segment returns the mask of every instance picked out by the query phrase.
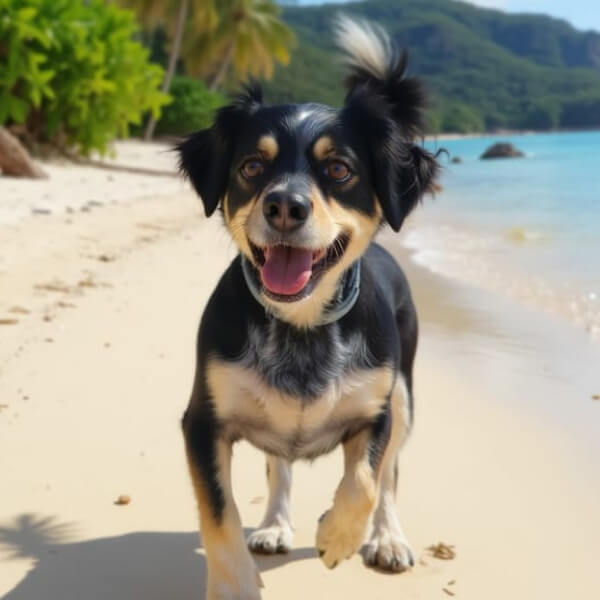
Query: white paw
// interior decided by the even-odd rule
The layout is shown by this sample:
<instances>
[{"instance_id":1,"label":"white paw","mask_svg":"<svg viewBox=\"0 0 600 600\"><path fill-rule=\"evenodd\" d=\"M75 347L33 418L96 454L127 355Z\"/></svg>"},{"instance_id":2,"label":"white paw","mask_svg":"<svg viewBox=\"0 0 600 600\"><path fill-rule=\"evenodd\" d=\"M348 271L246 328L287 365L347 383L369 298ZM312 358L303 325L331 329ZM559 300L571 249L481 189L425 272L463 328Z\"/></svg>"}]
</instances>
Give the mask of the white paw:
<instances>
[{"instance_id":1,"label":"white paw","mask_svg":"<svg viewBox=\"0 0 600 600\"><path fill-rule=\"evenodd\" d=\"M335 510L329 510L322 516L317 531L316 546L322 560L328 568L335 568L340 561L350 558L360 547L364 539L366 531L367 519L356 518L352 519L347 519L336 517Z\"/></svg>"},{"instance_id":2,"label":"white paw","mask_svg":"<svg viewBox=\"0 0 600 600\"><path fill-rule=\"evenodd\" d=\"M291 528L287 525L275 525L267 527L260 528L251 533L247 540L247 545L252 552L263 554L288 553L292 549L293 534Z\"/></svg>"},{"instance_id":3,"label":"white paw","mask_svg":"<svg viewBox=\"0 0 600 600\"><path fill-rule=\"evenodd\" d=\"M414 566L414 557L406 539L403 534L383 529L374 532L369 541L366 545L363 553L365 563L370 566L379 568L386 571L395 572L402 572Z\"/></svg>"}]
</instances>

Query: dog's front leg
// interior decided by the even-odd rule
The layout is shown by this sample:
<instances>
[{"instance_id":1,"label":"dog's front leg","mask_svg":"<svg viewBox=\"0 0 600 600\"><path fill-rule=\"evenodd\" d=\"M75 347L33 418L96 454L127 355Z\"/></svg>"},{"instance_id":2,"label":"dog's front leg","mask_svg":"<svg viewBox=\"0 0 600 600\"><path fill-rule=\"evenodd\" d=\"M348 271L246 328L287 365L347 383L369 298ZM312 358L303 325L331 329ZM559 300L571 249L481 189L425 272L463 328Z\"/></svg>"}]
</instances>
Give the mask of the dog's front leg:
<instances>
[{"instance_id":1,"label":"dog's front leg","mask_svg":"<svg viewBox=\"0 0 600 600\"><path fill-rule=\"evenodd\" d=\"M248 538L248 546L252 551L263 554L286 553L292 549L293 532L290 517L291 464L283 458L267 455L267 477L269 489L269 499L265 515L260 525Z\"/></svg>"},{"instance_id":2,"label":"dog's front leg","mask_svg":"<svg viewBox=\"0 0 600 600\"><path fill-rule=\"evenodd\" d=\"M316 543L318 551L327 567L334 568L340 561L350 557L361 547L367 531L369 520L378 500L382 476L393 470L399 447L406 437L408 420L404 410L406 403L406 388L403 381L398 379L378 418L372 425L344 442L344 452L345 472L335 494L332 508L323 515L319 524Z\"/></svg>"},{"instance_id":3,"label":"dog's front leg","mask_svg":"<svg viewBox=\"0 0 600 600\"><path fill-rule=\"evenodd\" d=\"M260 575L245 543L240 517L233 499L231 484L231 443L220 436L220 431L208 407L189 408L184 418L183 425L188 464L198 505L202 538L206 554L208 575L206 600L260 600Z\"/></svg>"},{"instance_id":4,"label":"dog's front leg","mask_svg":"<svg viewBox=\"0 0 600 600\"><path fill-rule=\"evenodd\" d=\"M377 474L369 460L369 451L373 438L373 431L372 427L355 435L344 443L344 460L345 470L344 475L336 491L332 508L321 517L317 532L316 547L327 568L334 568L340 561L348 558L359 549L365 537L369 519L377 499Z\"/></svg>"}]
</instances>

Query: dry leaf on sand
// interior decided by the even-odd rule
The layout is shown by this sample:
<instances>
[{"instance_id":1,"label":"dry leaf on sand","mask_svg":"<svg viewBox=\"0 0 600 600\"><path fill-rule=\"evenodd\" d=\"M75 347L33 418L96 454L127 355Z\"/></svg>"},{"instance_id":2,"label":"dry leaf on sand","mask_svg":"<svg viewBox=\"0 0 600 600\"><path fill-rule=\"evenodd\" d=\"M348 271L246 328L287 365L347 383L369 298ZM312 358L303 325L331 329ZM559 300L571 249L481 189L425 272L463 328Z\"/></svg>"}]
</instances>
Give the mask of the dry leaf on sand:
<instances>
[{"instance_id":1,"label":"dry leaf on sand","mask_svg":"<svg viewBox=\"0 0 600 600\"><path fill-rule=\"evenodd\" d=\"M456 552L453 545L448 545L444 543L440 542L438 544L429 546L426 550L435 558L443 560L453 560L456 556Z\"/></svg>"}]
</instances>

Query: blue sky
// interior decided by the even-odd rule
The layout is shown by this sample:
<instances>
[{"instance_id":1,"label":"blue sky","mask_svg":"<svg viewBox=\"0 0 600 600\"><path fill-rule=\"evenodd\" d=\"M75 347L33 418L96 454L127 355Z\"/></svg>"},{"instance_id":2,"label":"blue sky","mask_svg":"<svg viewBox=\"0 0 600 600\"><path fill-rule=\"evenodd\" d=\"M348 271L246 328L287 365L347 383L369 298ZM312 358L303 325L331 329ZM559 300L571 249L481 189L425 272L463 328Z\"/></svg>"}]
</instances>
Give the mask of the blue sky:
<instances>
[{"instance_id":1,"label":"blue sky","mask_svg":"<svg viewBox=\"0 0 600 600\"><path fill-rule=\"evenodd\" d=\"M472 4L492 8L496 8L510 12L525 12L542 13L568 20L579 29L594 29L600 32L600 0L471 0ZM323 4L323 0L300 0L300 4ZM329 0L333 2L339 2L345 0Z\"/></svg>"}]
</instances>

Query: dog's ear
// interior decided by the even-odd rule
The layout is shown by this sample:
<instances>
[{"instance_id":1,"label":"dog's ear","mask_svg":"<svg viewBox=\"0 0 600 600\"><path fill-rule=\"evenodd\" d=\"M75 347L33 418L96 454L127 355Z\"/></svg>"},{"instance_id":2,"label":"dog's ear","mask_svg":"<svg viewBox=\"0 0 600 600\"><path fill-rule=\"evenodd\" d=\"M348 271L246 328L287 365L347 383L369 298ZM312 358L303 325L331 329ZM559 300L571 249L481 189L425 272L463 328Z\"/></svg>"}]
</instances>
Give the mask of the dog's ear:
<instances>
[{"instance_id":1,"label":"dog's ear","mask_svg":"<svg viewBox=\"0 0 600 600\"><path fill-rule=\"evenodd\" d=\"M385 106L384 112L397 124L405 138L412 140L421 135L424 129L424 113L427 103L427 92L421 80L407 75L407 54L399 50L382 27L363 20L358 21L342 15L337 18L334 27L336 44L341 51L343 60L349 71L345 81L348 92L346 99L347 103L357 94L362 96L366 93L379 98Z\"/></svg>"},{"instance_id":2,"label":"dog's ear","mask_svg":"<svg viewBox=\"0 0 600 600\"><path fill-rule=\"evenodd\" d=\"M210 217L217 207L220 199L225 190L229 168L229 162L227 144L222 144L215 132L213 128L200 131L191 135L177 146L180 158L179 166L182 173L189 179L203 204L206 216Z\"/></svg>"},{"instance_id":3,"label":"dog's ear","mask_svg":"<svg viewBox=\"0 0 600 600\"><path fill-rule=\"evenodd\" d=\"M391 146L384 150L374 167L374 187L385 218L394 231L399 231L405 219L426 192L434 193L435 181L439 166L435 156L418 145L399 141L395 149Z\"/></svg>"},{"instance_id":4,"label":"dog's ear","mask_svg":"<svg viewBox=\"0 0 600 600\"><path fill-rule=\"evenodd\" d=\"M236 137L239 133L244 119L255 111L262 102L262 89L257 85L250 86L230 104L220 109L217 113L212 127L192 134L177 145L176 149L179 154L179 166L182 173L187 177L202 200L207 218L213 214L227 190Z\"/></svg>"},{"instance_id":5,"label":"dog's ear","mask_svg":"<svg viewBox=\"0 0 600 600\"><path fill-rule=\"evenodd\" d=\"M348 90L345 106L345 113L353 113L352 123L360 123L363 139L367 140L372 161L374 187L386 219L395 231L399 230L405 218L425 193L432 190L439 167L435 156L413 142L424 132L424 113L426 105L427 93L420 79L406 76L407 58L405 53L400 53L382 28L364 21L356 21L341 15L335 24L336 42L342 52L350 73L345 80Z\"/></svg>"}]
</instances>

